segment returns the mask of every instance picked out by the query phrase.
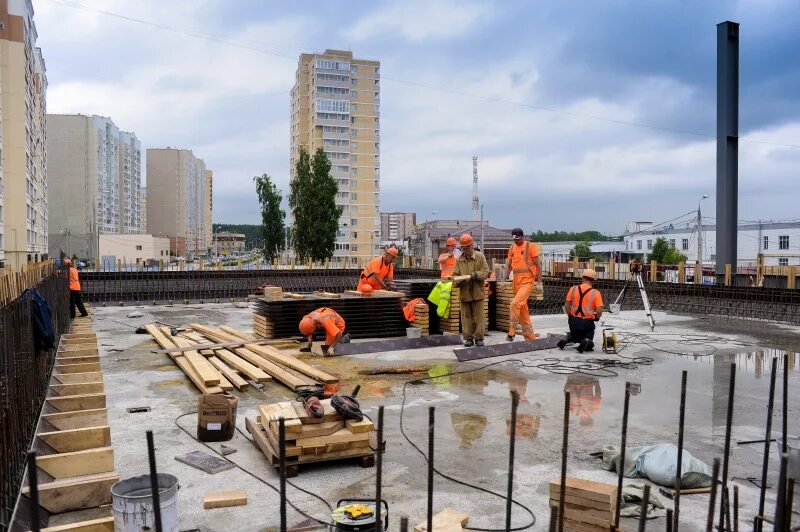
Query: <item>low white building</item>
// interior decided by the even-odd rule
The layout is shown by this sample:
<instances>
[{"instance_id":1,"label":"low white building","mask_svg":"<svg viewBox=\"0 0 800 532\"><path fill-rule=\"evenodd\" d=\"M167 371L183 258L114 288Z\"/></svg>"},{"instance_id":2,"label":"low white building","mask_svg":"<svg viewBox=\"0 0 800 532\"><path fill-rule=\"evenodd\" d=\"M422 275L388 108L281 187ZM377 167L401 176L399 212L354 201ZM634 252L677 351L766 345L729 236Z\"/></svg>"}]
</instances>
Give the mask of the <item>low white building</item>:
<instances>
[{"instance_id":1,"label":"low white building","mask_svg":"<svg viewBox=\"0 0 800 532\"><path fill-rule=\"evenodd\" d=\"M560 262L568 261L570 253L578 242L576 241L563 241L561 242L543 242L537 243L542 260L550 261L553 260ZM603 256L610 259L612 256L619 261L622 253L625 249L625 242L621 241L592 241L590 243L592 254L598 256Z\"/></svg>"},{"instance_id":2,"label":"low white building","mask_svg":"<svg viewBox=\"0 0 800 532\"><path fill-rule=\"evenodd\" d=\"M761 223L740 224L738 228L737 251L738 265L755 265L759 254L763 254L765 266L787 266L800 265L800 222L765 222ZM629 225L629 230L624 234L625 253L648 254L657 239L661 237L665 239L687 257L687 262L696 262L698 255L698 235L700 235L702 259L703 263L712 263L716 261L716 233L714 224L703 225L699 234L695 223L680 227L670 227L648 228L647 223L637 222Z\"/></svg>"},{"instance_id":3,"label":"low white building","mask_svg":"<svg viewBox=\"0 0 800 532\"><path fill-rule=\"evenodd\" d=\"M161 259L168 263L170 259L170 239L146 234L100 234L99 239L100 258L103 269L112 269L118 260L128 264L153 260L157 261Z\"/></svg>"}]
</instances>

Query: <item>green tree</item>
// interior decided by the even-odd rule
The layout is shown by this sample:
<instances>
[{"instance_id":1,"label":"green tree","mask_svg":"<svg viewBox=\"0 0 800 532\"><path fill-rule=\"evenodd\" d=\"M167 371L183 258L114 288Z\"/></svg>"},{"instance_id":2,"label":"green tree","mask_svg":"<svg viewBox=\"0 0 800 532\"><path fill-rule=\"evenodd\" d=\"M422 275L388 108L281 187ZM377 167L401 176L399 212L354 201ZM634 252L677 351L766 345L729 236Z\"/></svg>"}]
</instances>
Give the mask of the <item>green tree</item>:
<instances>
[{"instance_id":1,"label":"green tree","mask_svg":"<svg viewBox=\"0 0 800 532\"><path fill-rule=\"evenodd\" d=\"M656 239L656 240L652 248L648 254L650 260L655 260L660 264L664 264L664 259L666 255L670 248L668 241L664 237L660 237Z\"/></svg>"},{"instance_id":2,"label":"green tree","mask_svg":"<svg viewBox=\"0 0 800 532\"><path fill-rule=\"evenodd\" d=\"M676 264L687 261L687 256L677 250L675 246L671 246L667 252L664 257L663 262L665 264Z\"/></svg>"},{"instance_id":3,"label":"green tree","mask_svg":"<svg viewBox=\"0 0 800 532\"><path fill-rule=\"evenodd\" d=\"M561 231L545 232L539 230L530 235L529 239L535 242L553 242L576 241L619 241L622 237L605 235L598 231L593 230L578 232Z\"/></svg>"},{"instance_id":4,"label":"green tree","mask_svg":"<svg viewBox=\"0 0 800 532\"><path fill-rule=\"evenodd\" d=\"M284 248L286 231L284 224L285 213L281 208L282 194L268 174L263 174L253 178L261 207L262 223L260 228L263 239L263 256L268 261L275 259Z\"/></svg>"},{"instance_id":5,"label":"green tree","mask_svg":"<svg viewBox=\"0 0 800 532\"><path fill-rule=\"evenodd\" d=\"M581 259L587 259L592 257L591 246L590 242L584 240L576 243L576 244L570 252L569 259L572 260L576 258Z\"/></svg>"}]
</instances>

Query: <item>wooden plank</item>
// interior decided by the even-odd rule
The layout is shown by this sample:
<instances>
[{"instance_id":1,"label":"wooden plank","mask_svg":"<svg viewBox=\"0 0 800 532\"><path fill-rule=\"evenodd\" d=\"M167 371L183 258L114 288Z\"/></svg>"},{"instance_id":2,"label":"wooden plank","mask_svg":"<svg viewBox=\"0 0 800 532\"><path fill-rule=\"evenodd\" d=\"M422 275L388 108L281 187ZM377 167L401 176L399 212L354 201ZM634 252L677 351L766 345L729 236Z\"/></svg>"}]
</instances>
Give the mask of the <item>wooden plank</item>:
<instances>
[{"instance_id":1,"label":"wooden plank","mask_svg":"<svg viewBox=\"0 0 800 532\"><path fill-rule=\"evenodd\" d=\"M183 355L191 365L205 386L215 386L220 384L221 380L221 375L219 371L201 355L195 350L183 351ZM192 347L193 342L181 336L175 336L171 339L178 347L185 348Z\"/></svg>"},{"instance_id":2,"label":"wooden plank","mask_svg":"<svg viewBox=\"0 0 800 532\"><path fill-rule=\"evenodd\" d=\"M301 403L296 401L293 404L298 417L304 425L311 424L316 424L328 422L344 422L344 418L330 405L330 399L320 401L323 411L323 418L315 418L310 416L306 413L305 409Z\"/></svg>"},{"instance_id":3,"label":"wooden plank","mask_svg":"<svg viewBox=\"0 0 800 532\"><path fill-rule=\"evenodd\" d=\"M296 439L296 445L302 447L309 447L339 443L348 443L356 441L369 440L370 434L368 433L363 433L355 434L344 428L330 435Z\"/></svg>"},{"instance_id":4,"label":"wooden plank","mask_svg":"<svg viewBox=\"0 0 800 532\"><path fill-rule=\"evenodd\" d=\"M70 511L97 507L111 503L111 486L120 480L118 475L107 473L74 479L62 479L39 484L39 497L40 505L51 513L61 513ZM27 487L22 491L27 496L29 491Z\"/></svg>"},{"instance_id":5,"label":"wooden plank","mask_svg":"<svg viewBox=\"0 0 800 532\"><path fill-rule=\"evenodd\" d=\"M446 528L452 525L457 525L459 529L467 525L469 521L469 515L457 511L451 508L444 508L442 511L432 517L432 527L434 532L436 532L442 528ZM414 527L414 532L422 532L427 530L427 522L422 522Z\"/></svg>"},{"instance_id":6,"label":"wooden plank","mask_svg":"<svg viewBox=\"0 0 800 532\"><path fill-rule=\"evenodd\" d=\"M366 433L372 432L374 430L374 426L372 421L366 418L361 421L349 420L346 421L346 428L351 432L355 434Z\"/></svg>"},{"instance_id":7,"label":"wooden plank","mask_svg":"<svg viewBox=\"0 0 800 532\"><path fill-rule=\"evenodd\" d=\"M106 407L97 409L92 409L77 411L47 414L42 414L41 419L60 431L99 426L104 426L108 424L107 411Z\"/></svg>"},{"instance_id":8,"label":"wooden plank","mask_svg":"<svg viewBox=\"0 0 800 532\"><path fill-rule=\"evenodd\" d=\"M78 338L96 338L96 333L80 333L72 334L69 333L62 335L62 339L69 340L75 339Z\"/></svg>"},{"instance_id":9,"label":"wooden plank","mask_svg":"<svg viewBox=\"0 0 800 532\"><path fill-rule=\"evenodd\" d=\"M63 384L72 384L98 382L103 380L103 372L86 372L84 373L55 374L51 377L57 382Z\"/></svg>"},{"instance_id":10,"label":"wooden plank","mask_svg":"<svg viewBox=\"0 0 800 532\"><path fill-rule=\"evenodd\" d=\"M615 513L615 505L613 504L609 506L608 502L603 502L573 495L567 495L564 502L568 505L573 505L581 507L595 509ZM550 492L550 501L551 505L555 504L557 505L560 500L560 493L556 492L556 493Z\"/></svg>"},{"instance_id":11,"label":"wooden plank","mask_svg":"<svg viewBox=\"0 0 800 532\"><path fill-rule=\"evenodd\" d=\"M607 503L616 505L616 486L611 484L604 483L573 477L566 477L566 494ZM560 479L556 479L549 482L551 496L555 493L560 493Z\"/></svg>"},{"instance_id":12,"label":"wooden plank","mask_svg":"<svg viewBox=\"0 0 800 532\"><path fill-rule=\"evenodd\" d=\"M96 355L89 355L85 356L65 357L57 356L55 359L57 363L66 364L89 363L100 363L100 358Z\"/></svg>"},{"instance_id":13,"label":"wooden plank","mask_svg":"<svg viewBox=\"0 0 800 532\"><path fill-rule=\"evenodd\" d=\"M40 529L44 532L114 532L114 517L104 517L106 518L101 518L62 525Z\"/></svg>"},{"instance_id":14,"label":"wooden plank","mask_svg":"<svg viewBox=\"0 0 800 532\"><path fill-rule=\"evenodd\" d=\"M615 507L600 509L594 507L575 504L568 502L565 505L565 519L608 527L614 521ZM556 507L560 506L558 500L550 499L550 507ZM608 521L608 525L602 522L599 523L594 520ZM588 521L582 517L592 518Z\"/></svg>"},{"instance_id":15,"label":"wooden plank","mask_svg":"<svg viewBox=\"0 0 800 532\"><path fill-rule=\"evenodd\" d=\"M296 433L292 435L298 438L308 438L332 435L344 428L344 423L341 421L331 421L329 422L324 422L316 424L306 424L302 425L302 431L298 434Z\"/></svg>"},{"instance_id":16,"label":"wooden plank","mask_svg":"<svg viewBox=\"0 0 800 532\"><path fill-rule=\"evenodd\" d=\"M207 387L188 362L183 355L168 354L172 359L203 394L216 394L221 393L224 391L218 386ZM145 328L162 348L167 349L175 346L171 339L172 337L168 335L168 328L166 335L163 330L153 324L146 324Z\"/></svg>"},{"instance_id":17,"label":"wooden plank","mask_svg":"<svg viewBox=\"0 0 800 532\"><path fill-rule=\"evenodd\" d=\"M97 345L78 344L74 345L66 345L62 344L57 351L61 353L84 354L98 354L99 349Z\"/></svg>"},{"instance_id":18,"label":"wooden plank","mask_svg":"<svg viewBox=\"0 0 800 532\"><path fill-rule=\"evenodd\" d=\"M54 374L78 373L93 372L97 372L101 371L101 367L99 363L89 363L67 364L62 364L56 363L54 370Z\"/></svg>"},{"instance_id":19,"label":"wooden plank","mask_svg":"<svg viewBox=\"0 0 800 532\"><path fill-rule=\"evenodd\" d=\"M62 344L70 346L75 345L97 345L97 339L96 335L73 335L67 334L62 336Z\"/></svg>"},{"instance_id":20,"label":"wooden plank","mask_svg":"<svg viewBox=\"0 0 800 532\"><path fill-rule=\"evenodd\" d=\"M274 463L275 456L271 451L271 447L267 438L267 433L261 424L250 418L245 418L246 429L253 437L256 444L265 456L269 459L271 463Z\"/></svg>"},{"instance_id":21,"label":"wooden plank","mask_svg":"<svg viewBox=\"0 0 800 532\"><path fill-rule=\"evenodd\" d=\"M227 326L223 326L218 327L224 332L234 336L239 339L246 340L258 340L252 335L239 330L232 327Z\"/></svg>"},{"instance_id":22,"label":"wooden plank","mask_svg":"<svg viewBox=\"0 0 800 532\"><path fill-rule=\"evenodd\" d=\"M259 382L271 381L272 377L259 368L227 349L213 349L213 351L219 359L245 375L252 380ZM196 341L200 341L203 337L196 333L188 333L187 336Z\"/></svg>"},{"instance_id":23,"label":"wooden plank","mask_svg":"<svg viewBox=\"0 0 800 532\"><path fill-rule=\"evenodd\" d=\"M208 358L209 362L217 369L221 372L224 377L235 387L239 390L246 389L250 384L240 376L234 370L227 366L219 359L213 356Z\"/></svg>"},{"instance_id":24,"label":"wooden plank","mask_svg":"<svg viewBox=\"0 0 800 532\"><path fill-rule=\"evenodd\" d=\"M292 444L287 441L285 448L286 457L289 458L297 457L303 454L303 448ZM279 449L279 436L277 430L265 430L265 434L269 442L271 447L275 449ZM289 434L287 432L287 437Z\"/></svg>"},{"instance_id":25,"label":"wooden plank","mask_svg":"<svg viewBox=\"0 0 800 532\"><path fill-rule=\"evenodd\" d=\"M203 501L203 509L209 509L240 506L247 506L247 495L245 490L232 490L234 491L211 492L205 494Z\"/></svg>"},{"instance_id":26,"label":"wooden plank","mask_svg":"<svg viewBox=\"0 0 800 532\"><path fill-rule=\"evenodd\" d=\"M365 449L361 448L356 448L352 449L348 449L340 451L334 451L316 455L307 455L305 454L298 457L298 463L310 463L327 461L348 458L352 458L366 456L370 456L374 453L369 448Z\"/></svg>"},{"instance_id":27,"label":"wooden plank","mask_svg":"<svg viewBox=\"0 0 800 532\"><path fill-rule=\"evenodd\" d=\"M48 389L60 396L102 393L104 393L104 382L94 382L92 383L60 384L51 384Z\"/></svg>"},{"instance_id":28,"label":"wooden plank","mask_svg":"<svg viewBox=\"0 0 800 532\"><path fill-rule=\"evenodd\" d=\"M102 393L96 394L85 394L69 396L55 397L45 398L47 403L60 412L66 412L80 410L85 410L102 408L106 408L106 396Z\"/></svg>"},{"instance_id":29,"label":"wooden plank","mask_svg":"<svg viewBox=\"0 0 800 532\"><path fill-rule=\"evenodd\" d=\"M286 433L300 433L302 430L302 422L297 418L293 408L290 402L280 403L278 405L286 405L279 408L269 408L274 405L262 405L260 409L262 417L262 425L266 425L267 423L274 424L274 428L278 426L278 420L283 416Z\"/></svg>"},{"instance_id":30,"label":"wooden plank","mask_svg":"<svg viewBox=\"0 0 800 532\"><path fill-rule=\"evenodd\" d=\"M109 447L111 444L111 435L109 425L100 426L45 432L40 432L37 436L40 440L59 453L72 452L102 447Z\"/></svg>"},{"instance_id":31,"label":"wooden plank","mask_svg":"<svg viewBox=\"0 0 800 532\"><path fill-rule=\"evenodd\" d=\"M114 456L112 447L102 447L104 448L88 449L79 451L48 455L38 456L36 461L37 467L56 479L60 479L111 472L114 472Z\"/></svg>"}]
</instances>

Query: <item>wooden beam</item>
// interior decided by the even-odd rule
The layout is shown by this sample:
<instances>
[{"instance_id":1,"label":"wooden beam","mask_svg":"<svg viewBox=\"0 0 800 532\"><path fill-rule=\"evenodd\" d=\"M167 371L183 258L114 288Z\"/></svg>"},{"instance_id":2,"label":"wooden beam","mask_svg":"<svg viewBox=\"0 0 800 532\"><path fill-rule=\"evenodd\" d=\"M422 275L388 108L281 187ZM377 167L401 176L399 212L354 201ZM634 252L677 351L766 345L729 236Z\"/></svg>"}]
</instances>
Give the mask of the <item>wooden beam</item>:
<instances>
[{"instance_id":1,"label":"wooden beam","mask_svg":"<svg viewBox=\"0 0 800 532\"><path fill-rule=\"evenodd\" d=\"M217 369L221 372L224 377L235 387L240 390L247 388L250 384L235 372L234 370L227 366L219 359L213 356L208 358L209 362Z\"/></svg>"},{"instance_id":2,"label":"wooden beam","mask_svg":"<svg viewBox=\"0 0 800 532\"><path fill-rule=\"evenodd\" d=\"M102 447L109 447L111 444L111 435L109 425L63 430L48 432L42 432L36 435L38 438L58 453L64 453L73 452Z\"/></svg>"},{"instance_id":3,"label":"wooden beam","mask_svg":"<svg viewBox=\"0 0 800 532\"><path fill-rule=\"evenodd\" d=\"M57 350L58 354L65 354L68 356L75 356L98 355L99 351L98 346L90 347L84 345L70 346L65 346L63 345Z\"/></svg>"},{"instance_id":4,"label":"wooden beam","mask_svg":"<svg viewBox=\"0 0 800 532\"><path fill-rule=\"evenodd\" d=\"M54 368L54 374L78 373L91 372L97 372L101 371L101 367L99 363L89 363L67 364L60 364L57 362Z\"/></svg>"},{"instance_id":5,"label":"wooden beam","mask_svg":"<svg viewBox=\"0 0 800 532\"><path fill-rule=\"evenodd\" d=\"M47 414L43 414L41 418L55 428L60 431L108 425L107 408L100 408L98 409L93 409L77 411Z\"/></svg>"},{"instance_id":6,"label":"wooden beam","mask_svg":"<svg viewBox=\"0 0 800 532\"><path fill-rule=\"evenodd\" d=\"M45 528L41 532L114 532L114 517L101 518Z\"/></svg>"},{"instance_id":7,"label":"wooden beam","mask_svg":"<svg viewBox=\"0 0 800 532\"><path fill-rule=\"evenodd\" d=\"M39 496L40 506L44 508L51 513L61 513L70 511L97 507L111 503L111 495L110 491L113 484L119 481L119 475L112 473L106 473L75 479L63 479L39 484ZM29 490L26 486L23 491L24 495L29 495Z\"/></svg>"},{"instance_id":8,"label":"wooden beam","mask_svg":"<svg viewBox=\"0 0 800 532\"><path fill-rule=\"evenodd\" d=\"M104 382L95 382L93 383L59 384L51 384L49 390L55 392L58 396L79 395L83 394L104 393Z\"/></svg>"},{"instance_id":9,"label":"wooden beam","mask_svg":"<svg viewBox=\"0 0 800 532\"><path fill-rule=\"evenodd\" d=\"M235 491L210 492L205 494L203 500L203 509L209 509L240 506L247 505L247 495L245 490L233 490Z\"/></svg>"},{"instance_id":10,"label":"wooden beam","mask_svg":"<svg viewBox=\"0 0 800 532\"><path fill-rule=\"evenodd\" d=\"M85 394L69 396L46 398L46 402L58 411L63 412L103 408L106 408L106 396L102 393L96 394Z\"/></svg>"},{"instance_id":11,"label":"wooden beam","mask_svg":"<svg viewBox=\"0 0 800 532\"><path fill-rule=\"evenodd\" d=\"M90 335L72 335L68 334L62 336L62 344L71 346L74 345L81 345L85 344L90 345L97 345L97 339L96 335L88 336Z\"/></svg>"},{"instance_id":12,"label":"wooden beam","mask_svg":"<svg viewBox=\"0 0 800 532\"><path fill-rule=\"evenodd\" d=\"M97 448L57 454L38 456L36 461L37 467L56 479L60 479L113 472L114 468L114 456L112 447Z\"/></svg>"},{"instance_id":13,"label":"wooden beam","mask_svg":"<svg viewBox=\"0 0 800 532\"><path fill-rule=\"evenodd\" d=\"M62 334L62 339L69 340L75 339L96 338L96 333L78 333L72 334L68 333L63 335Z\"/></svg>"},{"instance_id":14,"label":"wooden beam","mask_svg":"<svg viewBox=\"0 0 800 532\"><path fill-rule=\"evenodd\" d=\"M259 382L271 381L272 377L256 366L248 362L227 349L212 349L217 357L252 380ZM184 335L195 341L201 342L205 340L199 333L188 333ZM201 351L201 354L206 354Z\"/></svg>"},{"instance_id":15,"label":"wooden beam","mask_svg":"<svg viewBox=\"0 0 800 532\"><path fill-rule=\"evenodd\" d=\"M220 326L219 328L223 331L236 337L240 339L247 340L259 340L252 335L239 330L232 327L226 326Z\"/></svg>"},{"instance_id":16,"label":"wooden beam","mask_svg":"<svg viewBox=\"0 0 800 532\"><path fill-rule=\"evenodd\" d=\"M191 365L205 386L215 386L220 384L221 373L194 349L184 351L183 355ZM174 336L170 338L178 347L185 348L193 348L192 342L180 336Z\"/></svg>"},{"instance_id":17,"label":"wooden beam","mask_svg":"<svg viewBox=\"0 0 800 532\"><path fill-rule=\"evenodd\" d=\"M191 365L188 362L183 355L169 355L172 359L183 371L186 375L198 388L203 394L216 394L224 392L219 386L207 387ZM149 324L144 327L160 346L167 349L175 345L169 337L158 327L153 324Z\"/></svg>"},{"instance_id":18,"label":"wooden beam","mask_svg":"<svg viewBox=\"0 0 800 532\"><path fill-rule=\"evenodd\" d=\"M57 356L55 360L57 363L66 364L98 363L96 364L100 364L100 360L98 355L88 355L86 356L73 356L67 357Z\"/></svg>"},{"instance_id":19,"label":"wooden beam","mask_svg":"<svg viewBox=\"0 0 800 532\"><path fill-rule=\"evenodd\" d=\"M103 380L103 376L102 372L93 372L75 373L59 374L55 374L51 377L57 382L63 384L69 384L88 383L101 381Z\"/></svg>"}]
</instances>

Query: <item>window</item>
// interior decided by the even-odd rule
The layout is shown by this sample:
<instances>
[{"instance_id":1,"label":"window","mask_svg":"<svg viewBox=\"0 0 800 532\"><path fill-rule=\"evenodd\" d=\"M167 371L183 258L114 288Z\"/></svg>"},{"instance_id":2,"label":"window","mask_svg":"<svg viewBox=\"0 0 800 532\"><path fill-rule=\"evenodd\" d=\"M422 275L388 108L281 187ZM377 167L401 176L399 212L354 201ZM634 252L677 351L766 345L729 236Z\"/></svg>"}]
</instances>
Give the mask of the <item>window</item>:
<instances>
[{"instance_id":1,"label":"window","mask_svg":"<svg viewBox=\"0 0 800 532\"><path fill-rule=\"evenodd\" d=\"M670 239L669 241L670 247L674 248L676 244L676 243L675 239Z\"/></svg>"},{"instance_id":2,"label":"window","mask_svg":"<svg viewBox=\"0 0 800 532\"><path fill-rule=\"evenodd\" d=\"M316 107L318 112L328 112L345 113L349 112L350 101L346 100L337 100L317 98L316 101Z\"/></svg>"},{"instance_id":3,"label":"window","mask_svg":"<svg viewBox=\"0 0 800 532\"><path fill-rule=\"evenodd\" d=\"M355 78L351 78L351 86L356 86L357 84L357 79Z\"/></svg>"},{"instance_id":4,"label":"window","mask_svg":"<svg viewBox=\"0 0 800 532\"><path fill-rule=\"evenodd\" d=\"M357 226L357 220L356 218L352 218L351 221L351 226Z\"/></svg>"},{"instance_id":5,"label":"window","mask_svg":"<svg viewBox=\"0 0 800 532\"><path fill-rule=\"evenodd\" d=\"M763 235L763 250L768 250L769 246L769 238L766 234L764 237Z\"/></svg>"},{"instance_id":6,"label":"window","mask_svg":"<svg viewBox=\"0 0 800 532\"><path fill-rule=\"evenodd\" d=\"M788 258L782 257L778 259L778 262L779 266L788 266Z\"/></svg>"},{"instance_id":7,"label":"window","mask_svg":"<svg viewBox=\"0 0 800 532\"><path fill-rule=\"evenodd\" d=\"M689 247L689 239L685 238L683 239L682 240L682 250L686 251Z\"/></svg>"},{"instance_id":8,"label":"window","mask_svg":"<svg viewBox=\"0 0 800 532\"><path fill-rule=\"evenodd\" d=\"M641 250L642 248L642 240L637 240L637 250Z\"/></svg>"},{"instance_id":9,"label":"window","mask_svg":"<svg viewBox=\"0 0 800 532\"><path fill-rule=\"evenodd\" d=\"M357 200L358 198L358 194L356 193L351 193L350 198L352 200Z\"/></svg>"},{"instance_id":10,"label":"window","mask_svg":"<svg viewBox=\"0 0 800 532\"><path fill-rule=\"evenodd\" d=\"M359 96L358 95L357 91L353 90L351 90L350 93L351 99L355 99Z\"/></svg>"},{"instance_id":11,"label":"window","mask_svg":"<svg viewBox=\"0 0 800 532\"><path fill-rule=\"evenodd\" d=\"M353 239L357 239L358 233L356 232L352 232L352 237Z\"/></svg>"},{"instance_id":12,"label":"window","mask_svg":"<svg viewBox=\"0 0 800 532\"><path fill-rule=\"evenodd\" d=\"M652 245L653 241L650 239L648 239L647 242L647 249L650 250L652 249Z\"/></svg>"},{"instance_id":13,"label":"window","mask_svg":"<svg viewBox=\"0 0 800 532\"><path fill-rule=\"evenodd\" d=\"M788 250L789 248L789 236L787 235L780 235L779 238L779 249L782 250Z\"/></svg>"},{"instance_id":14,"label":"window","mask_svg":"<svg viewBox=\"0 0 800 532\"><path fill-rule=\"evenodd\" d=\"M350 67L350 71L354 73L358 72L358 68L357 65L353 64L351 64Z\"/></svg>"},{"instance_id":15,"label":"window","mask_svg":"<svg viewBox=\"0 0 800 532\"><path fill-rule=\"evenodd\" d=\"M353 103L350 106L351 111L356 111L357 109L357 104Z\"/></svg>"},{"instance_id":16,"label":"window","mask_svg":"<svg viewBox=\"0 0 800 532\"><path fill-rule=\"evenodd\" d=\"M141 251L142 249L142 245L136 245L136 249L137 251Z\"/></svg>"},{"instance_id":17,"label":"window","mask_svg":"<svg viewBox=\"0 0 800 532\"><path fill-rule=\"evenodd\" d=\"M160 250L160 255L163 256L164 254L164 250L162 250L164 249Z\"/></svg>"}]
</instances>

